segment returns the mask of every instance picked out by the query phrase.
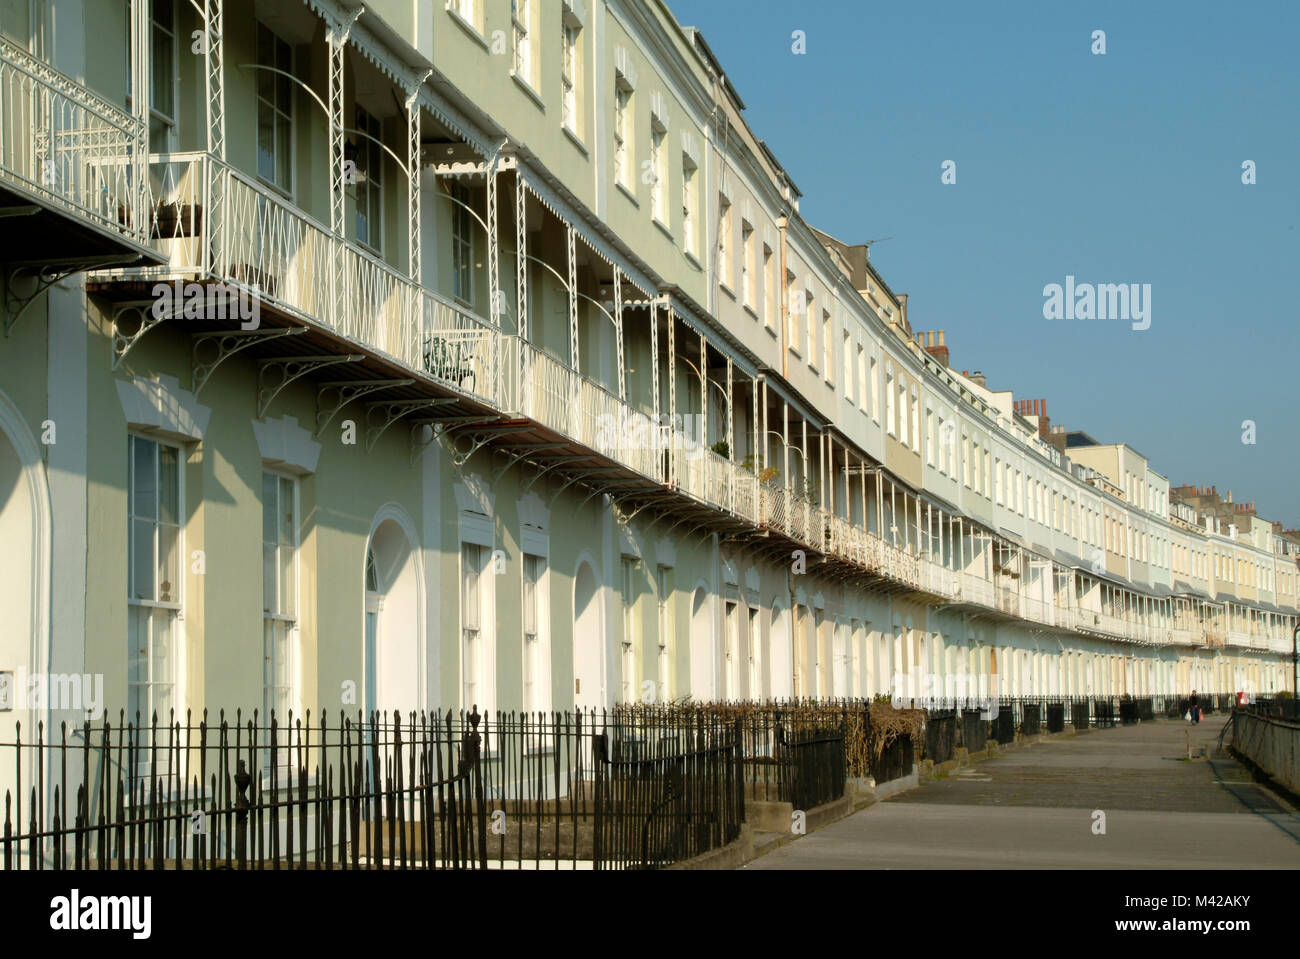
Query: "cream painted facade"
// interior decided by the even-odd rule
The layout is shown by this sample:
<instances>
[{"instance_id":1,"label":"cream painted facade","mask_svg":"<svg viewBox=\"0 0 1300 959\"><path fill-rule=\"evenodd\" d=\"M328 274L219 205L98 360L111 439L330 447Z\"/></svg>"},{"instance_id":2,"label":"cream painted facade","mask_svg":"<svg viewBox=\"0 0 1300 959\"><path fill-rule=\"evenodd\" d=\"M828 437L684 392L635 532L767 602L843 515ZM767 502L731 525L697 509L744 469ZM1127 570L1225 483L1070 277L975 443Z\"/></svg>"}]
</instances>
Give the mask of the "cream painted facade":
<instances>
[{"instance_id":1,"label":"cream painted facade","mask_svg":"<svg viewBox=\"0 0 1300 959\"><path fill-rule=\"evenodd\" d=\"M1297 601L1295 557L1171 517L1167 481L1123 445L1067 465L1002 394L948 369L914 341L904 297L800 218L798 188L753 132L708 45L658 1L606 0L380 2L208 0L209 22L187 2L0 3L5 77L32 76L51 102L82 101L117 139L99 151L57 128L69 179L40 187L31 178L45 147L0 159L5 204L40 207L37 223L78 261L20 312L11 307L0 355L0 525L6 545L0 671L102 675L107 707L174 710L561 709L639 699L923 694L927 675L1002 695L1167 694L1285 689ZM217 315L227 300L155 312L165 293L198 283L244 294L257 316ZM46 702L0 714L30 725L81 716ZM111 204L80 187L104 178L121 192ZM0 84L10 118L18 88Z\"/></svg>"}]
</instances>

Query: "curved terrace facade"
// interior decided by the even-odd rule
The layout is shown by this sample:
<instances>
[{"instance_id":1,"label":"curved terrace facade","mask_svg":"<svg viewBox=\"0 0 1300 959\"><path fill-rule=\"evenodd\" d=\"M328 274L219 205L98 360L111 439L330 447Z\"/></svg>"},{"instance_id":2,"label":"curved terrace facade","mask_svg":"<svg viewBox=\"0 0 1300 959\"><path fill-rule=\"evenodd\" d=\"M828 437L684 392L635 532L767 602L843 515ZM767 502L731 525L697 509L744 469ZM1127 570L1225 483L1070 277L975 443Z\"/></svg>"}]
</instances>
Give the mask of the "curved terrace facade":
<instances>
[{"instance_id":1,"label":"curved terrace facade","mask_svg":"<svg viewBox=\"0 0 1300 959\"><path fill-rule=\"evenodd\" d=\"M1136 449L1051 427L1044 407L950 366L947 331L913 330L906 304L857 247L820 232L799 215L800 189L744 118L744 104L702 36L654 0L484 0L270 3L85 0L84 40L46 49L49 23L1 23L6 132L28 83L97 107L103 139L78 135L88 120L49 121L50 134L0 156L4 203L39 207L41 238L59 231L64 268L8 314L0 358L0 516L8 552L5 608L30 611L3 624L0 671L102 675L104 705L141 711L483 708L545 710L642 700L899 695L1133 695L1284 690L1297 615L1297 537L1211 489L1172 486ZM45 150L67 167L67 195L33 185ZM23 725L78 715L48 700L14 704Z\"/></svg>"}]
</instances>

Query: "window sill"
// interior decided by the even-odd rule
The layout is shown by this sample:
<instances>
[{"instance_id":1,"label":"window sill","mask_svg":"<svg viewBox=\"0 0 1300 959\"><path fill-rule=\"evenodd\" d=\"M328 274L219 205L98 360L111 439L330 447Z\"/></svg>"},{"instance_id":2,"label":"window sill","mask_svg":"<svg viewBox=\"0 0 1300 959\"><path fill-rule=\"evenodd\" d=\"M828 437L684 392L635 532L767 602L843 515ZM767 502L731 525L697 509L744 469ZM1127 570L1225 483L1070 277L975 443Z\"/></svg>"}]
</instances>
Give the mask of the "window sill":
<instances>
[{"instance_id":1,"label":"window sill","mask_svg":"<svg viewBox=\"0 0 1300 959\"><path fill-rule=\"evenodd\" d=\"M635 207L639 209L640 206L639 201L634 193L625 185L621 182L616 182L616 187L633 205Z\"/></svg>"},{"instance_id":2,"label":"window sill","mask_svg":"<svg viewBox=\"0 0 1300 959\"><path fill-rule=\"evenodd\" d=\"M515 83L535 104L544 114L546 111L546 106L542 97L527 80L512 69L510 73L512 79Z\"/></svg>"},{"instance_id":3,"label":"window sill","mask_svg":"<svg viewBox=\"0 0 1300 959\"><path fill-rule=\"evenodd\" d=\"M765 330L773 339L777 339L778 335L777 331L774 326L769 324L765 324Z\"/></svg>"},{"instance_id":4,"label":"window sill","mask_svg":"<svg viewBox=\"0 0 1300 959\"><path fill-rule=\"evenodd\" d=\"M802 355L798 348L794 346L788 346L788 352L798 359L802 359Z\"/></svg>"},{"instance_id":5,"label":"window sill","mask_svg":"<svg viewBox=\"0 0 1300 959\"><path fill-rule=\"evenodd\" d=\"M657 216L653 216L652 219L653 224L671 241L675 243L675 239L669 227L662 222Z\"/></svg>"},{"instance_id":6,"label":"window sill","mask_svg":"<svg viewBox=\"0 0 1300 959\"><path fill-rule=\"evenodd\" d=\"M703 271L703 267L693 252L688 250L683 252L687 261L698 271Z\"/></svg>"},{"instance_id":7,"label":"window sill","mask_svg":"<svg viewBox=\"0 0 1300 959\"><path fill-rule=\"evenodd\" d=\"M744 310L753 320L757 321L759 318L755 309L747 303L742 305Z\"/></svg>"},{"instance_id":8,"label":"window sill","mask_svg":"<svg viewBox=\"0 0 1300 959\"><path fill-rule=\"evenodd\" d=\"M576 132L568 126L563 126L562 129L565 135L571 142L582 154L585 158L589 156L589 149Z\"/></svg>"},{"instance_id":9,"label":"window sill","mask_svg":"<svg viewBox=\"0 0 1300 959\"><path fill-rule=\"evenodd\" d=\"M453 20L477 43L486 51L490 50L489 43L477 26L464 18L454 4L454 0L449 0L446 10Z\"/></svg>"},{"instance_id":10,"label":"window sill","mask_svg":"<svg viewBox=\"0 0 1300 959\"><path fill-rule=\"evenodd\" d=\"M737 297L736 294L725 281L719 281L719 287L720 291L727 295L732 301L736 301Z\"/></svg>"}]
</instances>

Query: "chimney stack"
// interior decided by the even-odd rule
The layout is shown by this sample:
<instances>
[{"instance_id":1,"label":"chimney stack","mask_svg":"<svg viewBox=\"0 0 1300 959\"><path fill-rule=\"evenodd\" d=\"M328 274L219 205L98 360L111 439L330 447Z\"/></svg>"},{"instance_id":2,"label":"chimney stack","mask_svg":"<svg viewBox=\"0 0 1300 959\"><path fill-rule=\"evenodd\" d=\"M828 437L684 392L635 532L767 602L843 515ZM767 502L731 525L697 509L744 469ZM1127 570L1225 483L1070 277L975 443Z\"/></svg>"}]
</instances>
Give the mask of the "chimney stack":
<instances>
[{"instance_id":1,"label":"chimney stack","mask_svg":"<svg viewBox=\"0 0 1300 959\"><path fill-rule=\"evenodd\" d=\"M945 344L945 330L939 330L926 333L927 343L924 349L946 368L949 368L949 351Z\"/></svg>"}]
</instances>

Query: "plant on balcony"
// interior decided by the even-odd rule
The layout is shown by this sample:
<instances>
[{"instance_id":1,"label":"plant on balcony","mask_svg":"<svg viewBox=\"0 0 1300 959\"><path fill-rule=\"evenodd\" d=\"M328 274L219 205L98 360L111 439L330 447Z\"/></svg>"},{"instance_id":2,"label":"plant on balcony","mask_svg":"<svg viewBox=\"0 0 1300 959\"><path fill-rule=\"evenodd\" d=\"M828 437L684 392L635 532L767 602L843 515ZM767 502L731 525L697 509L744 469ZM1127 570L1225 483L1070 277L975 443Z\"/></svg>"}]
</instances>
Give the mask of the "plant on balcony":
<instances>
[{"instance_id":1,"label":"plant on balcony","mask_svg":"<svg viewBox=\"0 0 1300 959\"><path fill-rule=\"evenodd\" d=\"M723 459L730 460L731 456L729 444L724 440L715 443L709 448Z\"/></svg>"},{"instance_id":2,"label":"plant on balcony","mask_svg":"<svg viewBox=\"0 0 1300 959\"><path fill-rule=\"evenodd\" d=\"M742 468L756 475L760 483L766 485L771 485L780 477L780 470L775 466L769 466L765 468L760 468L757 459L751 454L744 459L740 464Z\"/></svg>"}]
</instances>

